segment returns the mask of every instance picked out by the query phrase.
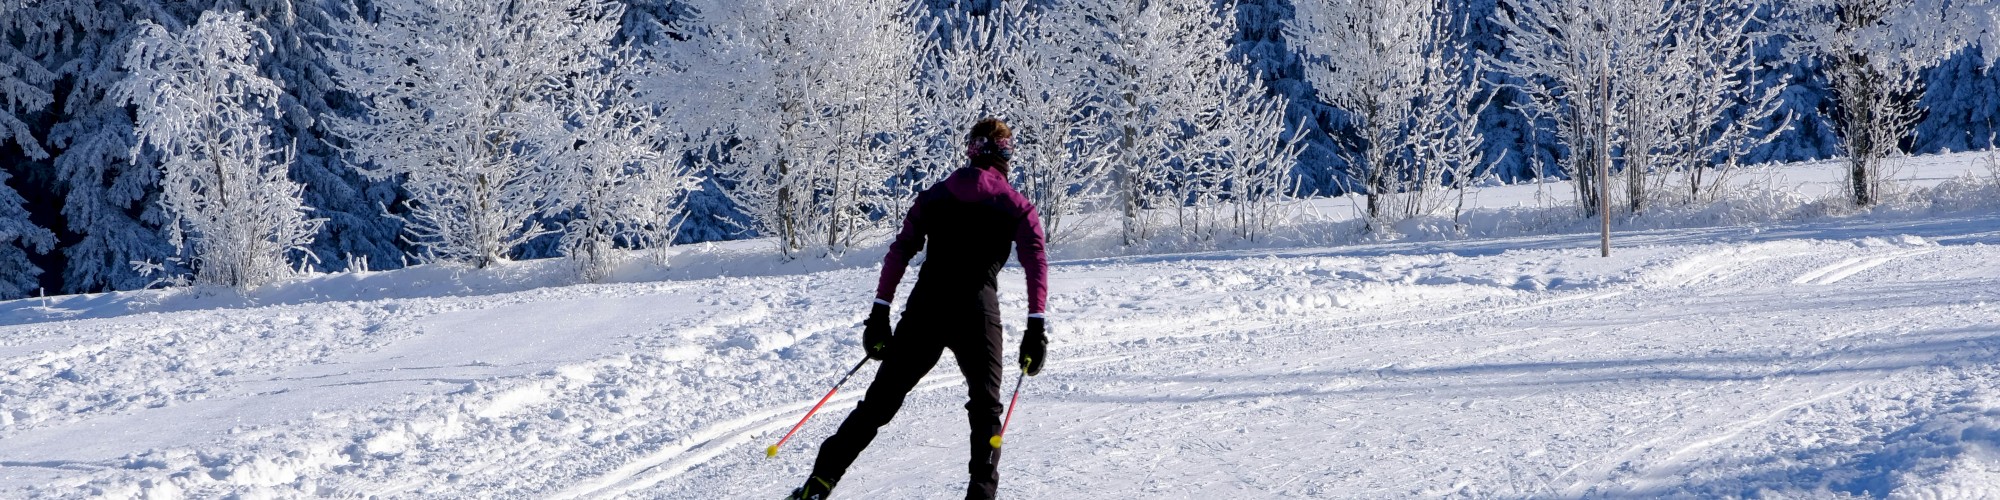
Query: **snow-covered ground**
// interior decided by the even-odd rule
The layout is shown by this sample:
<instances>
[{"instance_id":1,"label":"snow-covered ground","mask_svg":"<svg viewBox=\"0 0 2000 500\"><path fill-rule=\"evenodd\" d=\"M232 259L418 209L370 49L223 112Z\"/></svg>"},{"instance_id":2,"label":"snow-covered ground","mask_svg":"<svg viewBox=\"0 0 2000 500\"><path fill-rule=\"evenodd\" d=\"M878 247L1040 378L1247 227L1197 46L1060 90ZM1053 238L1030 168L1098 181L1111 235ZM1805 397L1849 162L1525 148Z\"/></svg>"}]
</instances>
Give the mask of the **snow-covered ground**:
<instances>
[{"instance_id":1,"label":"snow-covered ground","mask_svg":"<svg viewBox=\"0 0 2000 500\"><path fill-rule=\"evenodd\" d=\"M1741 176L1772 191L1742 201L1623 221L1612 258L1599 258L1590 221L1562 221L1536 191L1567 197L1563 186L1487 188L1464 228L1399 227L1401 238L1352 235L1353 221L1319 221L1283 238L1209 251L1121 257L1083 243L1052 265L1052 358L1045 374L1027 379L1002 460L1002 495L1010 498L1581 497L1658 495L2000 497L2000 187L1940 181L1992 175L1982 154L1913 159L1901 173L1936 203L1906 203L1855 215L1823 207L1833 169L1812 164ZM776 498L803 480L814 452L874 374L870 364L773 459L762 454L860 355L857 338L880 251L784 265L741 243L688 250L669 271L627 272L624 283L558 286L556 263L528 262L477 272L430 268L327 276L257 291L154 291L0 302L0 389L0 496L716 498ZM838 488L841 498L948 498L963 490L963 386L947 356ZM1020 273L1002 275L1007 321L1023 317ZM1331 200L1320 212L1346 211L1350 200Z\"/></svg>"}]
</instances>

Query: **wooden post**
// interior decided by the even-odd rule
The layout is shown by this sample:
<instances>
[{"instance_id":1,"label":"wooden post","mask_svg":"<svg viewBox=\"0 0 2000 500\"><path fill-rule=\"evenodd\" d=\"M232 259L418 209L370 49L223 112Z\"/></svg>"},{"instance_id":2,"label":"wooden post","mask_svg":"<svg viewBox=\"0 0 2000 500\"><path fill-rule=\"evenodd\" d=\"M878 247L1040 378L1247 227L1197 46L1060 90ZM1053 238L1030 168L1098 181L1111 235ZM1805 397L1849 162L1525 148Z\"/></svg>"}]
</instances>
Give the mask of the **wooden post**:
<instances>
[{"instance_id":1,"label":"wooden post","mask_svg":"<svg viewBox=\"0 0 2000 500\"><path fill-rule=\"evenodd\" d=\"M1612 97L1612 92L1608 76L1608 51L1607 59L1601 62L1600 82L1602 114L1599 126L1599 163L1598 182L1600 189L1600 200L1599 214L1602 221L1602 234L1601 257L1609 257L1611 248L1611 205L1609 199L1611 192L1609 183L1610 145L1609 141Z\"/></svg>"}]
</instances>

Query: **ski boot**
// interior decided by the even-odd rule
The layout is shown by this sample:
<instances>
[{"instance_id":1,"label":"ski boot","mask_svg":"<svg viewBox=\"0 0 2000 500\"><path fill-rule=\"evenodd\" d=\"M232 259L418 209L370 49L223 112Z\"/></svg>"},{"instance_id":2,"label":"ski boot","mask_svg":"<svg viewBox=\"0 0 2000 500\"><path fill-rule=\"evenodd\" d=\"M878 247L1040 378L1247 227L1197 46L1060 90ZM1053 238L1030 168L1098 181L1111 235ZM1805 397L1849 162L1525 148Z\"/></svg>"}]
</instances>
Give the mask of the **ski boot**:
<instances>
[{"instance_id":1,"label":"ski boot","mask_svg":"<svg viewBox=\"0 0 2000 500\"><path fill-rule=\"evenodd\" d=\"M834 484L815 476L808 479L804 485L793 490L785 499L789 500L826 500L829 496Z\"/></svg>"}]
</instances>

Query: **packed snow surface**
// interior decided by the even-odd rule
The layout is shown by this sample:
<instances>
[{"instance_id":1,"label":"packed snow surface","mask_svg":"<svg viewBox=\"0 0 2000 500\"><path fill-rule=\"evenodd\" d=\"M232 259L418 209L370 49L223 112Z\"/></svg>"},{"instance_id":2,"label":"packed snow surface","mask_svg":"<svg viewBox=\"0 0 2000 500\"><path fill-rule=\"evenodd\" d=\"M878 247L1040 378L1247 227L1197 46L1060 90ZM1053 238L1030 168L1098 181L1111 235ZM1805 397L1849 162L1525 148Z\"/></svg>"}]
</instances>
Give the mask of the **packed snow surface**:
<instances>
[{"instance_id":1,"label":"packed snow surface","mask_svg":"<svg viewBox=\"0 0 2000 500\"><path fill-rule=\"evenodd\" d=\"M1793 496L1993 497L2000 494L2000 209L1968 210L1720 227L1622 230L1611 258L1598 257L1595 234L1535 234L1057 260L1052 267L1050 364L1041 376L1027 378L1005 444L1001 488L1006 498L1131 498ZM0 391L0 496L281 497L777 498L804 479L818 445L852 406L876 370L870 363L773 459L763 454L862 355L857 338L873 285L879 253L808 265L748 266L740 255L679 264L677 280L537 287L535 262L479 272L429 269L334 275L245 295L212 290L142 292L0 302ZM941 498L964 488L964 386L947 355L837 488L842 498ZM1021 274L1010 267L1001 278L1011 357L1023 305Z\"/></svg>"}]
</instances>

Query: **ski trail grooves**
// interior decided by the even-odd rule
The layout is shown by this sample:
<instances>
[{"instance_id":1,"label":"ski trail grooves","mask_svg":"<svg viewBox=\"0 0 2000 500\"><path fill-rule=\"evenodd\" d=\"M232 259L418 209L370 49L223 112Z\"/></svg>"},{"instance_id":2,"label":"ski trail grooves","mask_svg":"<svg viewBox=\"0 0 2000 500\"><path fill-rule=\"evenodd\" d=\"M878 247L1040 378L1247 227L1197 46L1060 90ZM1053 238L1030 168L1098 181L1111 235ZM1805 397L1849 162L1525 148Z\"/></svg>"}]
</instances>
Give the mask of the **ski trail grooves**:
<instances>
[{"instance_id":1,"label":"ski trail grooves","mask_svg":"<svg viewBox=\"0 0 2000 500\"><path fill-rule=\"evenodd\" d=\"M1798 277L1791 282L1795 284L1829 285L1898 259L1931 253L1937 250L1917 250L1900 252L1879 256L1866 256L1847 259L1834 264L1816 269Z\"/></svg>"}]
</instances>

